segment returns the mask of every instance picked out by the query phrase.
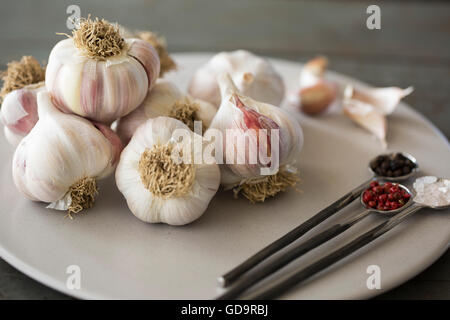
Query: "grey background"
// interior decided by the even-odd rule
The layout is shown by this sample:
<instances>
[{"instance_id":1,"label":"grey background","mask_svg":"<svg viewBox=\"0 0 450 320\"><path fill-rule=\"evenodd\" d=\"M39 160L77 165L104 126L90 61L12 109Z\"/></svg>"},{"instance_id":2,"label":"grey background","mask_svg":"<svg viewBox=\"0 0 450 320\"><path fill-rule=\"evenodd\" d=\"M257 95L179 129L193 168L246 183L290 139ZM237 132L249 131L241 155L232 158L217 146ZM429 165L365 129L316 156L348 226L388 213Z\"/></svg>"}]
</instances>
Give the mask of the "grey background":
<instances>
[{"instance_id":1,"label":"grey background","mask_svg":"<svg viewBox=\"0 0 450 320\"><path fill-rule=\"evenodd\" d=\"M119 22L127 27L156 31L165 36L171 52L194 51L206 51L211 52L244 48L263 55L303 62L319 54L325 54L331 61L330 69L349 75L376 86L414 86L415 92L404 100L432 121L448 139L450 135L450 108L449 104L450 74L450 3L442 1L311 1L241 0L237 1L195 0L132 0L122 1L116 0L76 1L22 0L6 1L2 0L0 12L0 66L3 70L7 62L25 55L32 55L41 61L47 60L50 49L62 37L55 32L66 32L67 6L74 3L80 5L82 17L90 14ZM442 258L420 275L401 286L379 297L383 299L450 299L450 255L448 251ZM67 297L38 283L19 272L0 259L0 299L66 299ZM367 30L366 25L366 7L375 3L381 7L381 30Z\"/></svg>"}]
</instances>

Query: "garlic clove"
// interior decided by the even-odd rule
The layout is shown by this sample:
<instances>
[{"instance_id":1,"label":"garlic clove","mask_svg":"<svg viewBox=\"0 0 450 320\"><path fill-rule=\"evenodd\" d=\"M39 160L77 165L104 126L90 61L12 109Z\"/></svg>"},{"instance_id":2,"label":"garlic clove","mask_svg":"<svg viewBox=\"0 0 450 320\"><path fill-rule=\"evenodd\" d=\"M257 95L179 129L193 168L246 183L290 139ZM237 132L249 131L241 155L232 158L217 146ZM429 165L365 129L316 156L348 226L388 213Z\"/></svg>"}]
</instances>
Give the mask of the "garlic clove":
<instances>
[{"instance_id":1,"label":"garlic clove","mask_svg":"<svg viewBox=\"0 0 450 320\"><path fill-rule=\"evenodd\" d=\"M387 126L386 116L378 111L374 106L363 101L352 98L354 95L352 86L347 86L344 92L343 109L344 114L348 116L352 120L376 136L380 141L383 147L386 148L387 146L386 140Z\"/></svg>"},{"instance_id":2,"label":"garlic clove","mask_svg":"<svg viewBox=\"0 0 450 320\"><path fill-rule=\"evenodd\" d=\"M72 37L58 42L51 52L46 72L46 85L48 90L52 95L58 107L66 112L74 113L92 120L109 124L137 108L155 82L160 72L160 62L156 51L149 43L138 39L123 39L117 28L102 20L96 20L84 19L73 33Z\"/></svg>"},{"instance_id":3,"label":"garlic clove","mask_svg":"<svg viewBox=\"0 0 450 320\"><path fill-rule=\"evenodd\" d=\"M409 87L405 89L403 89L396 87L387 87L385 88L353 88L351 99L353 99L361 101L371 105L379 112L385 115L391 114L399 103L401 99L413 92L413 88Z\"/></svg>"},{"instance_id":4,"label":"garlic clove","mask_svg":"<svg viewBox=\"0 0 450 320\"><path fill-rule=\"evenodd\" d=\"M321 113L328 109L328 107L332 104L336 97L336 93L335 89L326 83L320 82L312 86L304 88L300 91L301 103L301 110L305 113L311 115L316 115Z\"/></svg>"},{"instance_id":5,"label":"garlic clove","mask_svg":"<svg viewBox=\"0 0 450 320\"><path fill-rule=\"evenodd\" d=\"M150 118L137 129L130 142L122 153L116 172L116 183L119 189L124 196L130 209L135 216L144 222L155 223L163 222L172 225L183 225L198 219L205 211L211 199L217 191L220 181L220 172L217 164L201 164L188 163L174 164L170 157L170 153L174 146L187 143L193 140L196 134L192 133L186 125L176 119L165 117ZM177 142L174 135L175 130L184 130L191 138L187 141ZM202 141L200 136L196 136Z\"/></svg>"},{"instance_id":6,"label":"garlic clove","mask_svg":"<svg viewBox=\"0 0 450 320\"><path fill-rule=\"evenodd\" d=\"M219 130L222 134L224 155L221 167L222 184L228 189L232 188L238 193L240 192L252 202L262 201L286 189L286 187L295 185L294 180L297 181L297 174L286 169L290 166L294 167L303 144L303 135L300 125L283 109L264 103L256 101L240 93L228 74L221 74L218 79L222 97L222 103L211 125L209 130ZM268 146L270 157L269 161L262 161L259 148L262 145ZM230 140L226 135L231 133L236 137L240 137L246 144L240 144L232 135Z\"/></svg>"},{"instance_id":7,"label":"garlic clove","mask_svg":"<svg viewBox=\"0 0 450 320\"><path fill-rule=\"evenodd\" d=\"M124 143L128 143L136 129L149 118L155 118L161 116L173 117L185 123L193 130L193 121L201 121L204 131L209 126L217 110L214 106L209 103L186 95L179 90L176 85L169 81L163 80L158 80L153 89L149 92L141 105L131 113L119 120L117 130L118 134Z\"/></svg>"},{"instance_id":8,"label":"garlic clove","mask_svg":"<svg viewBox=\"0 0 450 320\"><path fill-rule=\"evenodd\" d=\"M328 62L327 57L319 56L307 62L302 68L299 79L299 91L293 95L294 97L290 96L289 99L291 103L305 113L311 115L316 115L321 113L328 109L329 106L335 101L337 94L337 85L325 79L324 77Z\"/></svg>"},{"instance_id":9,"label":"garlic clove","mask_svg":"<svg viewBox=\"0 0 450 320\"><path fill-rule=\"evenodd\" d=\"M114 146L109 142L117 139L108 138L89 121L78 116L61 113L54 105L48 92L38 92L37 99L39 120L30 132L20 143L15 152L13 160L13 177L15 185L26 196L32 200L50 203L59 202L53 206L60 208L61 201L71 204L65 208L70 212L78 212L92 206L97 193L96 180L105 177L114 170L114 160L120 146ZM107 132L107 128L102 128L103 132ZM107 133L113 135L112 131ZM67 201L70 197L72 201Z\"/></svg>"},{"instance_id":10,"label":"garlic clove","mask_svg":"<svg viewBox=\"0 0 450 320\"><path fill-rule=\"evenodd\" d=\"M241 50L230 52L222 52L217 54L195 73L190 82L188 91L191 96L209 102L219 108L221 99L219 87L217 81L217 76L224 72L229 73L240 92L257 100L266 102L275 105L279 105L283 99L285 90L284 83L281 77L267 60L257 56L248 51Z\"/></svg>"}]
</instances>

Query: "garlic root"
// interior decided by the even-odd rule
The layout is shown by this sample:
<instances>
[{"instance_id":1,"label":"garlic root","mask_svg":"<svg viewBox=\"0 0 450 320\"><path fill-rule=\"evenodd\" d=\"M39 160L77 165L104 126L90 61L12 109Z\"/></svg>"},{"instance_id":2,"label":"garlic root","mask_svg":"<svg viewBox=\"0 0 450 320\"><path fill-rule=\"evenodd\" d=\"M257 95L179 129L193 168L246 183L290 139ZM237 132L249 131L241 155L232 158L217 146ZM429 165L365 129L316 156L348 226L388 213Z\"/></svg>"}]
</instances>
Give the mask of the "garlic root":
<instances>
[{"instance_id":1,"label":"garlic root","mask_svg":"<svg viewBox=\"0 0 450 320\"><path fill-rule=\"evenodd\" d=\"M92 207L95 201L95 198L98 194L98 190L96 180L92 178L85 177L73 184L69 189L70 196L71 200L71 204L69 205L68 210L69 217L71 217L71 213L77 213L85 209L88 209Z\"/></svg>"},{"instance_id":2,"label":"garlic root","mask_svg":"<svg viewBox=\"0 0 450 320\"><path fill-rule=\"evenodd\" d=\"M138 168L143 185L154 195L161 198L166 199L173 197L181 197L187 194L191 187L195 179L195 168L193 164L187 164L183 163L177 164L173 161L171 155L175 145L169 143L165 145L154 145L151 149L147 149L143 152L139 161Z\"/></svg>"},{"instance_id":3,"label":"garlic root","mask_svg":"<svg viewBox=\"0 0 450 320\"><path fill-rule=\"evenodd\" d=\"M0 92L0 98L3 100L7 94L11 92L22 88L28 85L37 83L45 80L45 70L34 57L30 56L23 56L20 61L12 61L7 64L7 70L2 73L3 86Z\"/></svg>"},{"instance_id":4,"label":"garlic root","mask_svg":"<svg viewBox=\"0 0 450 320\"><path fill-rule=\"evenodd\" d=\"M236 199L240 193L252 203L263 202L267 199L273 197L281 192L285 192L288 187L295 187L300 180L297 172L292 172L292 170L286 170L286 168L280 168L276 174L253 179L249 179L245 180L232 188Z\"/></svg>"}]
</instances>

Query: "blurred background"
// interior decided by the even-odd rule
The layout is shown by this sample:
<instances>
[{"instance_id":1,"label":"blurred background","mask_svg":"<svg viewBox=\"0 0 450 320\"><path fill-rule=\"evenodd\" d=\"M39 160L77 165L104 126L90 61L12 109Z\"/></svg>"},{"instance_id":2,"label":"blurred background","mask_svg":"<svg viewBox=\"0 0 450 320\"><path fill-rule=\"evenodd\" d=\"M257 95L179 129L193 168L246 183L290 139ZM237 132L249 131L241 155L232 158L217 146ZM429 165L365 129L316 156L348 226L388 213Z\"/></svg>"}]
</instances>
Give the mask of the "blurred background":
<instances>
[{"instance_id":1,"label":"blurred background","mask_svg":"<svg viewBox=\"0 0 450 320\"><path fill-rule=\"evenodd\" d=\"M261 55L304 62L318 54L326 55L330 60L330 69L356 78L375 86L415 87L414 93L403 100L430 120L450 139L450 2L440 1L326 1L260 0L221 1L217 0L91 0L87 1L63 0L22 0L6 1L2 0L0 12L0 69L5 69L7 62L25 55L33 55L40 61L46 61L53 45L64 37L55 33L70 33L66 26L67 19L71 14L66 12L68 5L79 5L82 18L89 14L119 23L131 29L152 30L167 38L169 52L191 52L202 51L211 52L247 49ZM448 251L437 263L416 278L379 298L450 299L450 255ZM15 270L0 259L0 298L64 298L66 297L33 281ZM367 7L375 3L381 8L381 30L370 30L366 27Z\"/></svg>"}]
</instances>

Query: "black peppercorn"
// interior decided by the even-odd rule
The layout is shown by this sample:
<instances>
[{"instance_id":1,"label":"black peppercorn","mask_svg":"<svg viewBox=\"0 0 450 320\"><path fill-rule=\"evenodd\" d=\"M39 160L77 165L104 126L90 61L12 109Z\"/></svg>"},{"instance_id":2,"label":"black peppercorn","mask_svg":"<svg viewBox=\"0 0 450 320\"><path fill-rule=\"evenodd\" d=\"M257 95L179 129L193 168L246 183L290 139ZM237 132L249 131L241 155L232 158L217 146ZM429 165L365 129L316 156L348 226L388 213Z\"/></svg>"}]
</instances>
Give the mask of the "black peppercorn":
<instances>
[{"instance_id":1,"label":"black peppercorn","mask_svg":"<svg viewBox=\"0 0 450 320\"><path fill-rule=\"evenodd\" d=\"M374 160L370 164L371 169L379 176L392 177L398 177L409 174L414 168L415 170L415 165L412 161L401 154L397 153L398 154L383 155L379 156Z\"/></svg>"}]
</instances>

